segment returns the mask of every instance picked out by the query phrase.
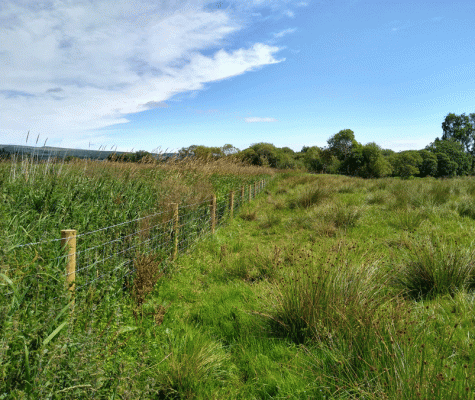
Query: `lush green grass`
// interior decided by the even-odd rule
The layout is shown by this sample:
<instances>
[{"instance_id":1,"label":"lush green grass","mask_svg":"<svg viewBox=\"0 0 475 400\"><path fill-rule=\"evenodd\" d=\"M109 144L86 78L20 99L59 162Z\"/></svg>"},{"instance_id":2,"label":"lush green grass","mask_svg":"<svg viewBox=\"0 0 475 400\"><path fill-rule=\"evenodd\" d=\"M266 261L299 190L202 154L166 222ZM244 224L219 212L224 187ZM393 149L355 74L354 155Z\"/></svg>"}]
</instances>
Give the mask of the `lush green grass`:
<instances>
[{"instance_id":1,"label":"lush green grass","mask_svg":"<svg viewBox=\"0 0 475 400\"><path fill-rule=\"evenodd\" d=\"M471 178L449 180L419 179L404 181L393 179L367 180L339 176L298 174L283 174L265 189L265 195L250 205L242 204L233 221L199 243L193 251L181 256L162 273L154 274L164 256L136 258L135 265L144 284L125 294L112 293L94 285L70 317L68 303L62 302L63 315L53 301L41 297L43 293L16 293L6 308L0 346L1 382L10 398L72 398L88 397L133 399L137 398L328 399L474 399L475 393L474 307L475 303L472 246L475 224L472 216L459 211L472 202L474 184ZM158 279L152 291L148 274Z\"/></svg>"}]
</instances>

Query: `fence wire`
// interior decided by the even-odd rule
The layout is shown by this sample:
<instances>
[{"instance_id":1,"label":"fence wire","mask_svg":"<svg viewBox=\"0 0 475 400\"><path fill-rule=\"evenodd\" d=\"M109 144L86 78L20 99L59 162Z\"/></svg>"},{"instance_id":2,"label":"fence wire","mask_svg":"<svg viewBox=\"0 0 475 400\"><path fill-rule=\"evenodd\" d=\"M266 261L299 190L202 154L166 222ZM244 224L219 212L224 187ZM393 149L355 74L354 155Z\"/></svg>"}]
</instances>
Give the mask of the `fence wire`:
<instances>
[{"instance_id":1,"label":"fence wire","mask_svg":"<svg viewBox=\"0 0 475 400\"><path fill-rule=\"evenodd\" d=\"M178 252L182 253L195 247L201 237L211 232L211 203L209 199L191 204L179 205L178 226L175 228L172 210L164 211L76 235L77 247L74 255L76 259L75 278L75 294L78 302L86 288L100 284L110 290L121 290L126 277L133 279L135 270L133 261L137 256L155 253L171 256L175 245ZM34 250L37 264L34 274L22 275L19 268L0 265L0 272L6 274L11 283L0 281L0 291L6 296L12 296L16 292L11 288L28 282L30 289L36 286L39 291L41 287L58 286L53 299L66 298L68 293L63 288L68 274L64 269L65 262L70 256L55 243L63 239L49 239L15 246L9 250L16 253L20 248L25 253L14 258L18 265L32 257ZM243 205L256 198L265 185L244 185L244 191L240 188L234 191L233 213L235 217ZM230 216L230 194L216 197L215 227L220 227L228 221ZM52 270L46 273L48 263L52 266Z\"/></svg>"}]
</instances>

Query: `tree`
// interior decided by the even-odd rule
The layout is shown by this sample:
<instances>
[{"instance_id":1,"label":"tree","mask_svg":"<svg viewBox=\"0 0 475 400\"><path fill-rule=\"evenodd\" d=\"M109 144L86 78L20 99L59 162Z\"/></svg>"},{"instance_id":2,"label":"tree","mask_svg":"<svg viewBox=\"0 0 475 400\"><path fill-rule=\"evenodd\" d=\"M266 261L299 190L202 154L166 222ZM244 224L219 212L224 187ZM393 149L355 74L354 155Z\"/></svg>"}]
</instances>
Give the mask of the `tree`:
<instances>
[{"instance_id":1,"label":"tree","mask_svg":"<svg viewBox=\"0 0 475 400\"><path fill-rule=\"evenodd\" d=\"M341 130L336 134L327 140L328 148L332 153L335 156L341 161L345 160L349 155L353 146L357 144L356 143L353 130L348 129L344 129L346 130Z\"/></svg>"},{"instance_id":2,"label":"tree","mask_svg":"<svg viewBox=\"0 0 475 400\"><path fill-rule=\"evenodd\" d=\"M329 148L326 148L322 150L321 154L322 166L322 170L324 173L335 174L339 173L341 164L341 162L332 152Z\"/></svg>"},{"instance_id":3,"label":"tree","mask_svg":"<svg viewBox=\"0 0 475 400\"><path fill-rule=\"evenodd\" d=\"M451 177L456 175L457 169L458 166L456 162L452 161L448 155L444 153L436 153L438 164L437 176L440 177L447 177L445 176Z\"/></svg>"},{"instance_id":4,"label":"tree","mask_svg":"<svg viewBox=\"0 0 475 400\"><path fill-rule=\"evenodd\" d=\"M427 146L426 150L435 153L438 159L438 163L442 161L445 164L445 158L440 158L438 154L445 154L449 159L451 161L457 165L455 172L456 175L466 175L470 173L472 169L472 156L465 152L462 144L453 140L440 140L438 137L434 142ZM437 176L447 176L447 171L451 171L453 164L451 164L450 168L444 164L443 171L443 174L440 169L442 167L438 164Z\"/></svg>"},{"instance_id":5,"label":"tree","mask_svg":"<svg viewBox=\"0 0 475 400\"><path fill-rule=\"evenodd\" d=\"M367 144L362 147L363 163L362 167L360 169L360 176L367 178L378 178L387 176L391 174L392 170L391 164L387 160L382 154L381 149L376 143L372 142Z\"/></svg>"},{"instance_id":6,"label":"tree","mask_svg":"<svg viewBox=\"0 0 475 400\"><path fill-rule=\"evenodd\" d=\"M229 155L233 155L238 153L239 151L239 149L235 147L231 144L226 144L222 147L221 148L222 153L227 156Z\"/></svg>"},{"instance_id":7,"label":"tree","mask_svg":"<svg viewBox=\"0 0 475 400\"><path fill-rule=\"evenodd\" d=\"M224 156L225 155L222 148L216 147L208 147L201 145L193 145L186 148L179 149L179 156L183 158L184 157L194 157L205 160L216 159Z\"/></svg>"},{"instance_id":8,"label":"tree","mask_svg":"<svg viewBox=\"0 0 475 400\"><path fill-rule=\"evenodd\" d=\"M433 176L437 176L437 172L438 162L437 156L433 153L426 150L419 150L419 153L422 159L422 163L419 169L420 171L419 176L422 177Z\"/></svg>"},{"instance_id":9,"label":"tree","mask_svg":"<svg viewBox=\"0 0 475 400\"><path fill-rule=\"evenodd\" d=\"M405 178L421 174L419 168L420 168L423 162L422 156L420 155L418 151L410 150L408 151L404 151L394 154L389 157L390 162L393 168L393 175Z\"/></svg>"},{"instance_id":10,"label":"tree","mask_svg":"<svg viewBox=\"0 0 475 400\"><path fill-rule=\"evenodd\" d=\"M351 151L349 155L342 163L340 167L340 172L346 174L356 176L361 176L363 167L365 162L363 152L363 146L358 142L357 144L353 146Z\"/></svg>"},{"instance_id":11,"label":"tree","mask_svg":"<svg viewBox=\"0 0 475 400\"><path fill-rule=\"evenodd\" d=\"M442 140L453 140L463 145L465 152L475 155L475 112L467 116L465 114L457 115L453 113L449 113L442 124L443 133Z\"/></svg>"},{"instance_id":12,"label":"tree","mask_svg":"<svg viewBox=\"0 0 475 400\"><path fill-rule=\"evenodd\" d=\"M259 165L259 166L263 165L262 160L257 152L252 148L247 148L239 153L238 156L243 162L246 162L252 165Z\"/></svg>"},{"instance_id":13,"label":"tree","mask_svg":"<svg viewBox=\"0 0 475 400\"><path fill-rule=\"evenodd\" d=\"M303 162L305 167L308 171L313 172L321 172L323 169L323 163L321 157L322 150L316 146L311 147L305 147L302 149L303 155Z\"/></svg>"}]
</instances>

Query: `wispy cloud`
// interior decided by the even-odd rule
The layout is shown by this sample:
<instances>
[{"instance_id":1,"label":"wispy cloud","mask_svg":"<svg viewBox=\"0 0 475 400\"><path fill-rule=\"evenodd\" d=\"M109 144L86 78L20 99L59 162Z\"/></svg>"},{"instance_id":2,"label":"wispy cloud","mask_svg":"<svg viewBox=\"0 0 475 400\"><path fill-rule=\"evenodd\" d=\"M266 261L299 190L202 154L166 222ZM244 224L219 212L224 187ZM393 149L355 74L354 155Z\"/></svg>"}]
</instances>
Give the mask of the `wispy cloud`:
<instances>
[{"instance_id":1,"label":"wispy cloud","mask_svg":"<svg viewBox=\"0 0 475 400\"><path fill-rule=\"evenodd\" d=\"M243 12L249 17L254 9L267 4L261 0L247 2L245 8L240 1L231 1L235 7L206 9L209 1L200 0L159 2L117 0L112 8L108 0L90 1L86 0L31 3L20 0L4 0L0 9L0 40L2 44L0 55L0 75L5 78L0 83L0 136L9 135L11 140L29 130L36 134L47 135L50 143L67 135L72 138L83 136L85 131L128 122L127 115L157 107L167 107L165 101L177 94L204 89L205 83L218 81L285 61L285 57L278 60L274 55L282 48L258 42L245 48L225 49L227 37L243 28L246 23ZM290 0L273 1L273 10L280 3L282 13L293 14L288 8ZM222 47L215 54L208 57L199 52L210 47ZM277 34L282 36L294 31L288 29Z\"/></svg>"},{"instance_id":2,"label":"wispy cloud","mask_svg":"<svg viewBox=\"0 0 475 400\"><path fill-rule=\"evenodd\" d=\"M274 118L269 118L253 117L249 117L244 119L246 123L261 122L275 122L278 121Z\"/></svg>"},{"instance_id":3,"label":"wispy cloud","mask_svg":"<svg viewBox=\"0 0 475 400\"><path fill-rule=\"evenodd\" d=\"M280 38L284 36L292 33L296 31L296 28L290 28L281 31L277 33L275 33L272 35L276 38Z\"/></svg>"}]
</instances>

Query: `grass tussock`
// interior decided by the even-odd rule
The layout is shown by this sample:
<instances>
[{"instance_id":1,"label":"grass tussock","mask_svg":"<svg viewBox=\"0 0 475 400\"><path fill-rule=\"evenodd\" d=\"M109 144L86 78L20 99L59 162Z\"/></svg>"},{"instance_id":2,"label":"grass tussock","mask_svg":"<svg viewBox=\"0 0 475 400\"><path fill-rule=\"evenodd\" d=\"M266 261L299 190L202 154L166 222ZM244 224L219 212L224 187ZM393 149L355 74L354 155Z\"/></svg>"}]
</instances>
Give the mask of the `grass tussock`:
<instances>
[{"instance_id":1,"label":"grass tussock","mask_svg":"<svg viewBox=\"0 0 475 400\"><path fill-rule=\"evenodd\" d=\"M475 219L475 203L472 199L468 199L464 198L457 206L457 210L458 214L462 217L467 217L471 219Z\"/></svg>"},{"instance_id":2,"label":"grass tussock","mask_svg":"<svg viewBox=\"0 0 475 400\"><path fill-rule=\"evenodd\" d=\"M223 385L236 379L233 366L230 362L230 356L220 343L209 339L200 332L190 330L183 332L167 330L168 348L168 355L163 359L164 367L155 377L153 384L156 388L156 392L160 398L181 399L191 399L196 398L196 393L199 387L201 392L209 391L209 395Z\"/></svg>"},{"instance_id":3,"label":"grass tussock","mask_svg":"<svg viewBox=\"0 0 475 400\"><path fill-rule=\"evenodd\" d=\"M412 231L418 228L422 223L422 222L427 220L428 216L427 212L418 210L402 210L400 209L394 212L394 221L389 224L396 228L407 231Z\"/></svg>"},{"instance_id":4,"label":"grass tussock","mask_svg":"<svg viewBox=\"0 0 475 400\"><path fill-rule=\"evenodd\" d=\"M369 265L362 264L358 265L353 264L341 253L334 255L325 262L317 259L313 253L303 252L297 256L299 268L286 268L287 272L276 285L275 291L277 295L273 300L271 321L274 330L289 337L297 343L304 343L313 341L330 343L343 338L358 340L357 336L370 329L377 316L378 310L387 300L379 283L385 279L378 275L377 264Z\"/></svg>"},{"instance_id":5,"label":"grass tussock","mask_svg":"<svg viewBox=\"0 0 475 400\"><path fill-rule=\"evenodd\" d=\"M363 209L358 206L350 206L340 202L337 202L327 207L324 213L323 220L328 224L333 224L337 228L342 229L346 229L350 228L355 227L363 215Z\"/></svg>"},{"instance_id":6,"label":"grass tussock","mask_svg":"<svg viewBox=\"0 0 475 400\"><path fill-rule=\"evenodd\" d=\"M428 237L425 241L419 244L413 244L407 254L406 260L394 280L394 285L404 291L406 296L417 300L434 298L438 296L449 295L454 296L457 292L469 290L475 288L475 252L459 245L455 242L445 242L435 237Z\"/></svg>"},{"instance_id":7,"label":"grass tussock","mask_svg":"<svg viewBox=\"0 0 475 400\"><path fill-rule=\"evenodd\" d=\"M253 221L257 220L257 212L255 211L244 210L240 215L240 217L244 220L249 221Z\"/></svg>"},{"instance_id":8,"label":"grass tussock","mask_svg":"<svg viewBox=\"0 0 475 400\"><path fill-rule=\"evenodd\" d=\"M305 190L289 201L288 206L291 209L299 208L303 208L307 209L320 204L324 201L332 197L332 191L326 186L319 185L317 186L311 187Z\"/></svg>"}]
</instances>

